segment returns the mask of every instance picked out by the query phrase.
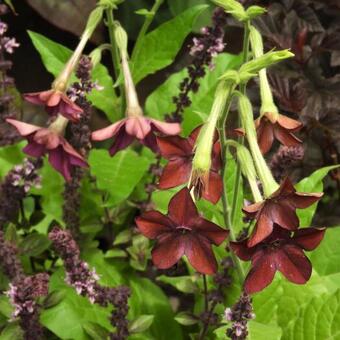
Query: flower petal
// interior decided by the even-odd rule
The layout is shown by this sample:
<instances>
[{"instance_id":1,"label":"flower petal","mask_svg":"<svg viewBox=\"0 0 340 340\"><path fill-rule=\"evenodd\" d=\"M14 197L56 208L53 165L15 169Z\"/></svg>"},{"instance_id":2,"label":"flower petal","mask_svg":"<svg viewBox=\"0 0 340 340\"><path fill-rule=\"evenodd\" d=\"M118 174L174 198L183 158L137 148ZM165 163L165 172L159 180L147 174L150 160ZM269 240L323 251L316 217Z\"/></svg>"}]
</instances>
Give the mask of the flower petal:
<instances>
[{"instance_id":1,"label":"flower petal","mask_svg":"<svg viewBox=\"0 0 340 340\"><path fill-rule=\"evenodd\" d=\"M42 145L38 144L33 141L31 142L30 142L23 148L23 152L32 157L40 157L44 155L46 151L46 149L44 145Z\"/></svg>"},{"instance_id":2,"label":"flower petal","mask_svg":"<svg viewBox=\"0 0 340 340\"><path fill-rule=\"evenodd\" d=\"M290 281L297 284L303 284L307 282L311 276L312 268L311 264L308 258L304 254L303 250L297 246L292 244L285 244L280 250L276 251L275 260L277 269Z\"/></svg>"},{"instance_id":3,"label":"flower petal","mask_svg":"<svg viewBox=\"0 0 340 340\"><path fill-rule=\"evenodd\" d=\"M69 162L68 161L67 156L65 152L61 146L57 148L49 151L49 161L52 166L61 174L62 174L66 181L70 181L71 179L71 166Z\"/></svg>"},{"instance_id":4,"label":"flower petal","mask_svg":"<svg viewBox=\"0 0 340 340\"><path fill-rule=\"evenodd\" d=\"M236 242L230 242L230 247L235 254L242 260L245 261L249 261L254 255L257 250L257 248L255 247L248 247L247 244L247 240L242 240L244 241Z\"/></svg>"},{"instance_id":5,"label":"flower petal","mask_svg":"<svg viewBox=\"0 0 340 340\"><path fill-rule=\"evenodd\" d=\"M228 236L229 235L229 231L225 229L222 228L214 223L207 220L203 218L199 218L195 224L192 228L196 233L205 237L212 243L216 245L220 245Z\"/></svg>"},{"instance_id":6,"label":"flower petal","mask_svg":"<svg viewBox=\"0 0 340 340\"><path fill-rule=\"evenodd\" d=\"M282 115L280 114L278 119L277 122L280 126L287 130L295 131L300 130L303 126L303 125L300 121L292 119L284 115Z\"/></svg>"},{"instance_id":7,"label":"flower petal","mask_svg":"<svg viewBox=\"0 0 340 340\"><path fill-rule=\"evenodd\" d=\"M302 209L306 208L310 206L322 198L323 194L324 193L304 193L296 192L295 194L290 197L289 198L289 202L295 206L297 208Z\"/></svg>"},{"instance_id":8,"label":"flower petal","mask_svg":"<svg viewBox=\"0 0 340 340\"><path fill-rule=\"evenodd\" d=\"M256 245L262 241L272 233L273 229L273 221L266 213L262 212L259 216L255 225L254 230L247 243L248 247L252 247Z\"/></svg>"},{"instance_id":9,"label":"flower petal","mask_svg":"<svg viewBox=\"0 0 340 340\"><path fill-rule=\"evenodd\" d=\"M268 215L270 215L273 222L277 224L283 228L290 230L295 230L298 228L299 224L299 220L295 211L295 208L286 202L286 200L283 200L276 203L270 203L266 208L269 213Z\"/></svg>"},{"instance_id":10,"label":"flower petal","mask_svg":"<svg viewBox=\"0 0 340 340\"><path fill-rule=\"evenodd\" d=\"M260 211L264 204L264 200L263 202L259 202L245 206L242 209L243 212L250 218L254 218L256 214Z\"/></svg>"},{"instance_id":11,"label":"flower petal","mask_svg":"<svg viewBox=\"0 0 340 340\"><path fill-rule=\"evenodd\" d=\"M47 91L37 92L31 93L27 93L23 94L24 99L29 102L38 105L45 105L45 102L48 97L54 92L53 90L49 90Z\"/></svg>"},{"instance_id":12,"label":"flower petal","mask_svg":"<svg viewBox=\"0 0 340 340\"><path fill-rule=\"evenodd\" d=\"M143 117L132 117L127 119L126 118L125 128L126 132L130 135L135 137L140 140L142 140L149 134L151 130L151 126L149 120Z\"/></svg>"},{"instance_id":13,"label":"flower petal","mask_svg":"<svg viewBox=\"0 0 340 340\"><path fill-rule=\"evenodd\" d=\"M148 211L139 216L135 219L137 226L140 232L145 236L151 239L157 238L163 233L169 232L173 228L171 220L166 216L157 211Z\"/></svg>"},{"instance_id":14,"label":"flower petal","mask_svg":"<svg viewBox=\"0 0 340 340\"><path fill-rule=\"evenodd\" d=\"M181 189L177 194L173 196L169 203L168 212L169 217L175 222L177 226L184 226L189 227L193 226L196 222L198 217L199 217L197 209L193 201L188 188L184 187L186 188Z\"/></svg>"},{"instance_id":15,"label":"flower petal","mask_svg":"<svg viewBox=\"0 0 340 340\"><path fill-rule=\"evenodd\" d=\"M263 154L266 154L270 149L273 143L274 139L273 125L264 117L259 122L257 129L257 134L258 142L260 149Z\"/></svg>"},{"instance_id":16,"label":"flower petal","mask_svg":"<svg viewBox=\"0 0 340 340\"><path fill-rule=\"evenodd\" d=\"M112 157L118 152L126 148L134 141L135 137L130 135L126 133L124 127L122 127L119 131L114 140L109 150L109 152Z\"/></svg>"},{"instance_id":17,"label":"flower petal","mask_svg":"<svg viewBox=\"0 0 340 340\"><path fill-rule=\"evenodd\" d=\"M189 234L187 238L185 245L185 253L190 263L197 272L210 275L214 274L217 270L217 263L209 241L205 238L198 235Z\"/></svg>"},{"instance_id":18,"label":"flower petal","mask_svg":"<svg viewBox=\"0 0 340 340\"><path fill-rule=\"evenodd\" d=\"M27 136L41 129L41 127L34 125L25 123L14 119L8 118L7 117L6 121L17 129L21 136Z\"/></svg>"},{"instance_id":19,"label":"flower petal","mask_svg":"<svg viewBox=\"0 0 340 340\"><path fill-rule=\"evenodd\" d=\"M274 130L274 135L277 140L282 144L288 147L290 147L299 146L302 142L301 140L294 135L283 128L276 124Z\"/></svg>"},{"instance_id":20,"label":"flower petal","mask_svg":"<svg viewBox=\"0 0 340 340\"><path fill-rule=\"evenodd\" d=\"M173 136L169 137L157 137L157 143L160 150L161 155L166 159L170 160L179 157L189 157L192 155L193 149L192 151L192 146L188 141L188 140L179 136Z\"/></svg>"},{"instance_id":21,"label":"flower petal","mask_svg":"<svg viewBox=\"0 0 340 340\"><path fill-rule=\"evenodd\" d=\"M167 189L175 187L188 182L190 175L192 166L191 162L184 158L176 158L178 159L170 160L168 163L163 169L163 171L160 177L158 187L161 189Z\"/></svg>"},{"instance_id":22,"label":"flower petal","mask_svg":"<svg viewBox=\"0 0 340 340\"><path fill-rule=\"evenodd\" d=\"M94 141L102 141L111 138L117 134L120 128L124 125L126 120L124 119L125 120L121 120L109 126L102 129L97 130L93 132L92 131L91 138Z\"/></svg>"},{"instance_id":23,"label":"flower petal","mask_svg":"<svg viewBox=\"0 0 340 340\"><path fill-rule=\"evenodd\" d=\"M153 128L153 130L155 130L158 132L160 132L165 135L178 135L181 131L181 127L179 123L170 123L159 121L154 119L150 119L151 124Z\"/></svg>"},{"instance_id":24,"label":"flower petal","mask_svg":"<svg viewBox=\"0 0 340 340\"><path fill-rule=\"evenodd\" d=\"M157 242L156 246L152 249L152 259L155 266L160 269L167 269L171 267L179 261L184 254L185 250L185 236L180 235L173 233L169 233L167 234L163 234Z\"/></svg>"},{"instance_id":25,"label":"flower petal","mask_svg":"<svg viewBox=\"0 0 340 340\"><path fill-rule=\"evenodd\" d=\"M309 251L314 249L319 245L323 238L326 230L325 228L303 228L305 229L300 229L295 232L293 238L294 242L298 245L304 249Z\"/></svg>"},{"instance_id":26,"label":"flower petal","mask_svg":"<svg viewBox=\"0 0 340 340\"><path fill-rule=\"evenodd\" d=\"M275 274L276 270L275 266L272 261L271 253L265 254L267 253L259 253L257 257L256 261L253 262L253 265L247 276L245 280L244 287L245 291L250 294L258 292L262 290L266 287L273 281Z\"/></svg>"},{"instance_id":27,"label":"flower petal","mask_svg":"<svg viewBox=\"0 0 340 340\"><path fill-rule=\"evenodd\" d=\"M202 197L207 200L214 204L216 204L220 198L222 194L223 186L222 178L221 177L218 173L214 171L210 171L209 174L209 178L208 185L204 187L204 191L202 193Z\"/></svg>"}]
</instances>

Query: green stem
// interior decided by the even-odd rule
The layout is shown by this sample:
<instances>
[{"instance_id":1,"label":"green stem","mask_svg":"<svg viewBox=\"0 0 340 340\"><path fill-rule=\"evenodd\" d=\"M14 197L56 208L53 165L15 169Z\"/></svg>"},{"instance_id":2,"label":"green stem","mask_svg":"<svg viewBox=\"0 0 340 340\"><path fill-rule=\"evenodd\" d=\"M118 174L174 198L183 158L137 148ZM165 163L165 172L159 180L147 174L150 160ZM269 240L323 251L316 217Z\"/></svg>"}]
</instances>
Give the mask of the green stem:
<instances>
[{"instance_id":1,"label":"green stem","mask_svg":"<svg viewBox=\"0 0 340 340\"><path fill-rule=\"evenodd\" d=\"M142 41L150 26L154 18L156 13L163 2L165 0L156 0L152 8L151 7L150 15L146 16L145 20L138 35L132 54L131 60L134 60L139 51L140 50Z\"/></svg>"},{"instance_id":2,"label":"green stem","mask_svg":"<svg viewBox=\"0 0 340 340\"><path fill-rule=\"evenodd\" d=\"M114 71L115 80L117 81L120 74L120 58L118 48L115 39L114 31L115 29L113 11L112 9L106 9L105 11L107 20L107 24L109 36L111 47L111 54ZM121 98L121 109L122 115L124 112L124 101L125 103L124 96L124 86L121 81L119 88L119 94Z\"/></svg>"}]
</instances>

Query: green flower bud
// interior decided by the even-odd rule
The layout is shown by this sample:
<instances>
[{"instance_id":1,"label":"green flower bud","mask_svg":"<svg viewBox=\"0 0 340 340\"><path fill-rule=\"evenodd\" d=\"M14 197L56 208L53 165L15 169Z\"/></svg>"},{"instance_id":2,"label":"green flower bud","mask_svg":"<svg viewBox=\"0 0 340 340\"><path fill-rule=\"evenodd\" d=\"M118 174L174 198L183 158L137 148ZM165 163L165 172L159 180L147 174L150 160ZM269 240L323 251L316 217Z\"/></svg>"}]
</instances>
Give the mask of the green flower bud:
<instances>
[{"instance_id":1,"label":"green flower bud","mask_svg":"<svg viewBox=\"0 0 340 340\"><path fill-rule=\"evenodd\" d=\"M249 20L251 20L265 13L266 11L266 9L262 7L258 6L250 6L246 11L246 13L248 17Z\"/></svg>"},{"instance_id":2,"label":"green flower bud","mask_svg":"<svg viewBox=\"0 0 340 340\"><path fill-rule=\"evenodd\" d=\"M239 21L246 21L248 20L248 16L242 4L235 0L212 0L212 2L221 7L228 13L232 15L233 17Z\"/></svg>"},{"instance_id":3,"label":"green flower bud","mask_svg":"<svg viewBox=\"0 0 340 340\"><path fill-rule=\"evenodd\" d=\"M127 34L126 32L120 24L120 23L116 21L115 24L115 28L114 33L115 37L115 41L120 51L121 55L126 54L127 56L128 38Z\"/></svg>"}]
</instances>

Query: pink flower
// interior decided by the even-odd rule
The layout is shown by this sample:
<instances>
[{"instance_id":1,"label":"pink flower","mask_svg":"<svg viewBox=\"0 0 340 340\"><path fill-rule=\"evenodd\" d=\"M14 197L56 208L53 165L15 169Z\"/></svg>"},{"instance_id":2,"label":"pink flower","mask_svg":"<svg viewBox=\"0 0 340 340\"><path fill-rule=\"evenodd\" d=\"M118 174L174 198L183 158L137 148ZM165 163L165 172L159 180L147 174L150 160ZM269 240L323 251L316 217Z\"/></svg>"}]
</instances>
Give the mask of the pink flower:
<instances>
[{"instance_id":1,"label":"pink flower","mask_svg":"<svg viewBox=\"0 0 340 340\"><path fill-rule=\"evenodd\" d=\"M307 282L311 276L312 268L310 261L305 255L303 250L312 251L319 245L323 238L325 232L325 228L306 228L298 230L291 236L291 232L275 225L272 234L254 247L249 247L247 239L240 242L231 242L230 247L241 260L246 261L251 260L252 266L245 280L244 287L245 291L249 294L261 291L273 281L276 271L279 271L290 281L297 284L303 284Z\"/></svg>"},{"instance_id":2,"label":"pink flower","mask_svg":"<svg viewBox=\"0 0 340 340\"><path fill-rule=\"evenodd\" d=\"M31 103L38 105L44 105L46 110L50 115L55 116L59 114L63 115L66 118L74 122L78 121L83 110L72 101L68 98L66 94L62 92L57 90L52 89L45 91L32 93L28 93L24 94L25 100Z\"/></svg>"},{"instance_id":3,"label":"pink flower","mask_svg":"<svg viewBox=\"0 0 340 340\"><path fill-rule=\"evenodd\" d=\"M155 266L161 269L166 269L171 267L179 261L181 257L185 255L197 272L205 274L212 274L216 272L217 268L217 263L211 245L219 245L225 240L229 233L229 231L221 228L215 224L205 219L200 216L187 188L183 188L170 201L167 215L163 215L157 211L150 211L145 213L136 219L136 224L143 235L151 239L156 239L157 242L152 251L152 259Z\"/></svg>"},{"instance_id":4,"label":"pink flower","mask_svg":"<svg viewBox=\"0 0 340 340\"><path fill-rule=\"evenodd\" d=\"M115 155L119 151L127 147L136 139L145 146L149 147L152 151L157 152L158 150L155 133L160 133L166 135L176 135L180 133L181 129L179 123L168 123L149 118L142 116L132 116L121 120L105 128L92 132L92 140L97 141L102 141L111 138L115 139L109 151L111 156Z\"/></svg>"},{"instance_id":5,"label":"pink flower","mask_svg":"<svg viewBox=\"0 0 340 340\"><path fill-rule=\"evenodd\" d=\"M28 155L35 157L40 157L47 153L49 156L49 161L54 168L64 176L67 181L71 180L71 171L74 166L85 167L89 166L80 154L57 132L51 128L53 124L48 128L44 128L8 118L5 120L17 129L21 136L25 137L28 141L27 146L22 150Z\"/></svg>"}]
</instances>

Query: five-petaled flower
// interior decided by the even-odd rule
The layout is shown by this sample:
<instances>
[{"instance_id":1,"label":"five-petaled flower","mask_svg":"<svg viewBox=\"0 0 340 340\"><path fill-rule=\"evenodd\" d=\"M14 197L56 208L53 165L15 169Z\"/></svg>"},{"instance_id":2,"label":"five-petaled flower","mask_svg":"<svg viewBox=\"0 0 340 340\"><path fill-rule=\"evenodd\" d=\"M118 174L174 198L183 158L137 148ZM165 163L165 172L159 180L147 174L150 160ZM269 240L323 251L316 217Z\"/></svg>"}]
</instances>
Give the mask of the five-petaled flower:
<instances>
[{"instance_id":1,"label":"five-petaled flower","mask_svg":"<svg viewBox=\"0 0 340 340\"><path fill-rule=\"evenodd\" d=\"M168 163L164 168L160 177L158 187L161 189L168 189L187 183L190 179L192 168L192 162L194 154L194 146L200 130L200 126L192 131L188 138L183 138L179 136L167 137L158 137L157 140L161 155L166 159L170 161ZM216 133L212 154L212 163L207 181L202 185L198 185L196 189L198 190L197 194L205 199L210 201L215 204L220 199L222 191L222 178L218 172L221 167L220 148L220 144L217 140L217 135Z\"/></svg>"},{"instance_id":2,"label":"five-petaled flower","mask_svg":"<svg viewBox=\"0 0 340 340\"><path fill-rule=\"evenodd\" d=\"M136 139L144 145L150 148L153 152L158 152L156 137L155 133L160 133L166 135L175 135L180 133L180 125L177 123L168 123L145 117L141 115L132 115L109 126L93 132L92 135L92 140L97 141L102 141L111 138L115 139L109 151L111 156L115 155L119 151L127 147Z\"/></svg>"},{"instance_id":3,"label":"five-petaled flower","mask_svg":"<svg viewBox=\"0 0 340 340\"><path fill-rule=\"evenodd\" d=\"M38 105L44 105L46 110L50 115L55 116L59 114L63 115L66 118L74 122L78 121L83 110L70 99L68 98L66 94L59 90L55 89L51 89L46 91L32 93L28 93L24 94L25 100L31 103Z\"/></svg>"},{"instance_id":4,"label":"five-petaled flower","mask_svg":"<svg viewBox=\"0 0 340 340\"><path fill-rule=\"evenodd\" d=\"M259 146L263 154L267 153L271 149L274 139L276 139L282 144L289 147L301 145L302 141L296 137L293 133L299 131L302 127L302 123L296 120L292 119L280 114L277 115L277 117L272 119L271 115L265 114L258 118L255 122L256 127Z\"/></svg>"},{"instance_id":5,"label":"five-petaled flower","mask_svg":"<svg viewBox=\"0 0 340 340\"><path fill-rule=\"evenodd\" d=\"M67 181L71 180L71 171L74 166L84 167L88 166L84 159L65 139L60 133L53 123L48 128L44 128L8 118L6 121L15 127L21 135L27 139L28 143L23 150L27 155L34 157L40 157L47 153L49 156L49 161L54 168L63 175Z\"/></svg>"},{"instance_id":6,"label":"five-petaled flower","mask_svg":"<svg viewBox=\"0 0 340 340\"><path fill-rule=\"evenodd\" d=\"M200 216L187 188L182 188L170 201L167 216L155 211L150 211L145 213L136 219L136 224L143 235L151 239L156 239L156 245L152 251L152 259L155 266L161 269L165 269L169 268L178 262L184 254L197 272L205 274L212 274L216 272L217 268L217 263L211 245L219 245L225 240L228 235L228 231L205 219Z\"/></svg>"},{"instance_id":7,"label":"five-petaled flower","mask_svg":"<svg viewBox=\"0 0 340 340\"><path fill-rule=\"evenodd\" d=\"M243 208L243 210L250 219L256 219L254 230L248 241L248 246L252 247L261 242L272 233L274 224L278 224L282 228L293 231L297 229L299 225L299 221L296 212L297 208L302 209L306 208L316 202L322 197L323 193L301 193L296 191L289 178L285 178L285 180L281 183L280 188L264 201L249 205Z\"/></svg>"},{"instance_id":8,"label":"five-petaled flower","mask_svg":"<svg viewBox=\"0 0 340 340\"><path fill-rule=\"evenodd\" d=\"M249 294L261 291L273 281L276 271L279 271L290 281L297 284L303 284L307 282L311 276L312 268L310 261L305 255L303 250L314 250L320 243L323 238L325 230L324 228L306 228L297 230L291 236L291 232L275 225L272 234L254 247L248 247L247 239L240 242L231 242L230 247L241 260L247 261L251 260L252 265L244 283L244 289Z\"/></svg>"}]
</instances>

